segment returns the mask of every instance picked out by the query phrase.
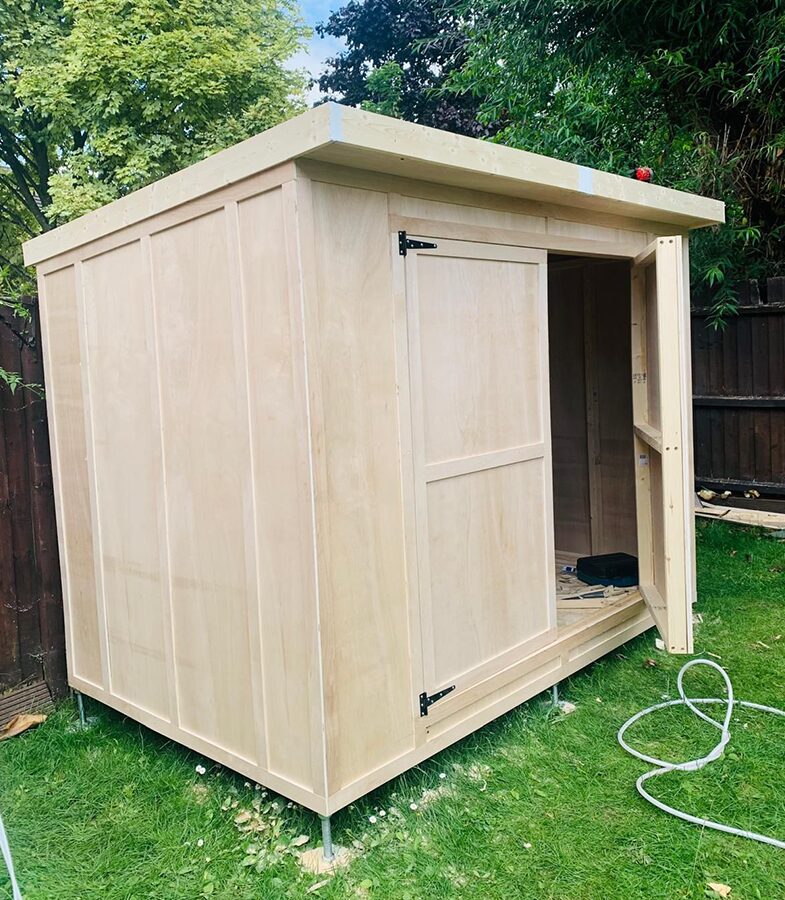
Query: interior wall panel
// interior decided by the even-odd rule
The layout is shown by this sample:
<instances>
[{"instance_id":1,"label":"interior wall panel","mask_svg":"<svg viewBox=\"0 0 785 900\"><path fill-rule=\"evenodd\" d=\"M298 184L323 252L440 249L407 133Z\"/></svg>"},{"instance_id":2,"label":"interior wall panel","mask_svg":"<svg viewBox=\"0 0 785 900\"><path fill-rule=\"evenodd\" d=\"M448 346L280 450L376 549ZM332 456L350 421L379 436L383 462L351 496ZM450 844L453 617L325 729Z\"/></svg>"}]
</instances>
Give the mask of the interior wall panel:
<instances>
[{"instance_id":1,"label":"interior wall panel","mask_svg":"<svg viewBox=\"0 0 785 900\"><path fill-rule=\"evenodd\" d=\"M584 289L585 271L582 265L573 264L568 266L549 265L549 354L554 506L555 546L557 551L578 556L591 554L591 527L589 497L589 472L587 446L584 310Z\"/></svg>"},{"instance_id":2,"label":"interior wall panel","mask_svg":"<svg viewBox=\"0 0 785 900\"><path fill-rule=\"evenodd\" d=\"M594 553L626 552L637 555L634 448L633 431L630 308L630 280L628 264L623 263L591 263L595 351L594 382L597 398L597 475L601 483L601 543Z\"/></svg>"}]
</instances>

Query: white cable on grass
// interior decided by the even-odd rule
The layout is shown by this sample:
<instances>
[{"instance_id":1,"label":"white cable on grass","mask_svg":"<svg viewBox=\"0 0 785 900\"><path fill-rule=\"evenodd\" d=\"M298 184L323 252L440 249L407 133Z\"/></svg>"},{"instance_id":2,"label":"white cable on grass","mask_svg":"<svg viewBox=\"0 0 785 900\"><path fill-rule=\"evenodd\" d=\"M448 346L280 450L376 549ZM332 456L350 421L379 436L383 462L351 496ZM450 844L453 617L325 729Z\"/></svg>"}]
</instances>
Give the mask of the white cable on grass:
<instances>
[{"instance_id":1,"label":"white cable on grass","mask_svg":"<svg viewBox=\"0 0 785 900\"><path fill-rule=\"evenodd\" d=\"M668 805L652 796L643 786L650 779L674 771L692 772L697 771L722 756L731 736L729 728L734 706L740 706L785 717L785 710L735 699L732 684L726 671L715 662L705 659L695 659L684 664L678 674L677 682L680 698L656 704L639 712L626 721L619 730L617 735L620 745L633 756L657 767L638 778L636 788L641 796L660 810L688 822L761 842L780 848L785 850L785 841L691 815ZM720 730L722 736L714 748L704 757L681 763L674 763L658 759L636 750L626 742L624 735L631 726L650 713L669 707L685 705L699 718ZM691 698L686 695L683 685L683 677L687 670L696 665L708 666L719 672L725 682L727 693L727 698ZM725 704L726 712L722 722L716 720L697 707L704 704Z\"/></svg>"},{"instance_id":2,"label":"white cable on grass","mask_svg":"<svg viewBox=\"0 0 785 900\"><path fill-rule=\"evenodd\" d=\"M12 894L13 900L23 900L19 886L16 879L10 848L2 819L0 816L0 849L5 862L12 888Z\"/></svg>"}]
</instances>

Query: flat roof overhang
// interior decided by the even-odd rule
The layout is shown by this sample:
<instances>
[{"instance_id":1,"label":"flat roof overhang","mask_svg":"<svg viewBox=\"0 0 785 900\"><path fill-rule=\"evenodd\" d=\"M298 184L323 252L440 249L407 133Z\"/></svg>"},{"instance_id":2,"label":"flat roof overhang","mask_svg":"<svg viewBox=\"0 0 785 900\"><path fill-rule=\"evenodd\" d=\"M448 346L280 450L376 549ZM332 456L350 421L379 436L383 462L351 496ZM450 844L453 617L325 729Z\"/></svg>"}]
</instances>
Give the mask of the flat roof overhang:
<instances>
[{"instance_id":1,"label":"flat roof overhang","mask_svg":"<svg viewBox=\"0 0 785 900\"><path fill-rule=\"evenodd\" d=\"M725 207L721 201L646 183L497 144L433 129L329 102L266 131L23 244L26 265L34 265L285 162L305 158L412 179L618 215L650 222L673 224L679 230L708 226L725 221Z\"/></svg>"}]
</instances>

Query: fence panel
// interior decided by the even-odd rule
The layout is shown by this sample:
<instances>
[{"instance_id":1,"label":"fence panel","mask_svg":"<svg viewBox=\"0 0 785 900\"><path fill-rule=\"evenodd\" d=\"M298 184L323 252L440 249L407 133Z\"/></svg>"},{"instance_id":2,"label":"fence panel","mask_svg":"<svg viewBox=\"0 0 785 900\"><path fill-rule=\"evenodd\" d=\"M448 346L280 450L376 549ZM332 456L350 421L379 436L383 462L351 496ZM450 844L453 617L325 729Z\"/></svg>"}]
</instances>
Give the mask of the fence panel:
<instances>
[{"instance_id":1,"label":"fence panel","mask_svg":"<svg viewBox=\"0 0 785 900\"><path fill-rule=\"evenodd\" d=\"M773 278L764 283L749 282L742 293L738 314L729 318L724 329L707 328L707 309L695 308L692 314L692 339L696 483L717 489L743 490L755 487L762 495L785 496L785 278Z\"/></svg>"},{"instance_id":2,"label":"fence panel","mask_svg":"<svg viewBox=\"0 0 785 900\"><path fill-rule=\"evenodd\" d=\"M13 393L3 382L0 386L0 692L20 685L44 680L56 696L66 690L63 611L47 421L45 402L40 393L26 388L19 388ZM29 302L30 320L20 318L4 307L0 313L0 366L7 371L21 374L25 383L43 385L44 378L40 344L37 304Z\"/></svg>"}]
</instances>

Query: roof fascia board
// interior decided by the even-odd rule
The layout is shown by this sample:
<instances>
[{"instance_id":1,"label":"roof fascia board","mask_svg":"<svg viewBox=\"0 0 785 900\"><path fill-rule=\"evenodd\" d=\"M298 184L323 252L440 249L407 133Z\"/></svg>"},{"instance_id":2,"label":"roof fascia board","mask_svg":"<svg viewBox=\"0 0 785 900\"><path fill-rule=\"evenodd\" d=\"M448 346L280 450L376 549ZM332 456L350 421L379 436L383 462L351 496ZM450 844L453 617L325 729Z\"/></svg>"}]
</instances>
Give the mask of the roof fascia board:
<instances>
[{"instance_id":1,"label":"roof fascia board","mask_svg":"<svg viewBox=\"0 0 785 900\"><path fill-rule=\"evenodd\" d=\"M455 186L673 224L679 229L700 227L725 221L723 202L649 184L505 146L441 131L329 102L292 119L23 244L26 265L33 265L252 176L289 160L306 157L347 166Z\"/></svg>"},{"instance_id":2,"label":"roof fascia board","mask_svg":"<svg viewBox=\"0 0 785 900\"><path fill-rule=\"evenodd\" d=\"M288 160L299 157L329 142L335 116L328 104L318 107L224 150L59 227L34 238L24 244L25 265L34 265L72 249L245 179Z\"/></svg>"}]
</instances>

